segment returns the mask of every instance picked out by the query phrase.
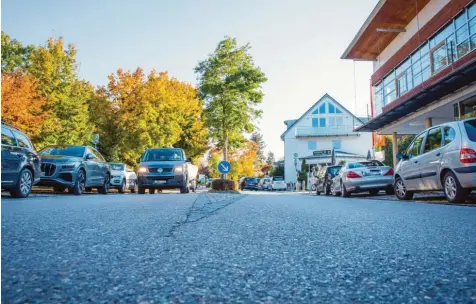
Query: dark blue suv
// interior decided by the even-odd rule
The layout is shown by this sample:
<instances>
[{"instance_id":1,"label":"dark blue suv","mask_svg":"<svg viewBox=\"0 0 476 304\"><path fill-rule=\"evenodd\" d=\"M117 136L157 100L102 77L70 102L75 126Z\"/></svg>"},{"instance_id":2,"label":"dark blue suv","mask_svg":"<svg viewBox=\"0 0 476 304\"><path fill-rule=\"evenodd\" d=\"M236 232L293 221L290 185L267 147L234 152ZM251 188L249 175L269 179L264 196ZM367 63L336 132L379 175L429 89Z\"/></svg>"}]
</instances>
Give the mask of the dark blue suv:
<instances>
[{"instance_id":1,"label":"dark blue suv","mask_svg":"<svg viewBox=\"0 0 476 304\"><path fill-rule=\"evenodd\" d=\"M12 197L21 198L27 197L30 193L33 185L39 182L41 173L39 156L27 135L19 130L8 125L2 121L1 130L2 153L1 156L1 188L9 191Z\"/></svg>"}]
</instances>

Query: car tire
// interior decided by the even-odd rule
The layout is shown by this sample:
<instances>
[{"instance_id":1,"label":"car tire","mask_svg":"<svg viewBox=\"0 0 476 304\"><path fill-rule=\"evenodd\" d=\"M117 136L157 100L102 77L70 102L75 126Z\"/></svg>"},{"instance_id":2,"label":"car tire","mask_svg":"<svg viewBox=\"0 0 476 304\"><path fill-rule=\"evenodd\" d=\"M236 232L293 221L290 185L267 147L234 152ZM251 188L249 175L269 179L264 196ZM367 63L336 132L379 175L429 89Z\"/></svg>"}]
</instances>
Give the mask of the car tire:
<instances>
[{"instance_id":1,"label":"car tire","mask_svg":"<svg viewBox=\"0 0 476 304\"><path fill-rule=\"evenodd\" d=\"M379 191L380 190L370 190L369 192L371 196L375 196L378 195Z\"/></svg>"},{"instance_id":2,"label":"car tire","mask_svg":"<svg viewBox=\"0 0 476 304\"><path fill-rule=\"evenodd\" d=\"M156 190L157 189L149 188L149 194L155 194Z\"/></svg>"},{"instance_id":3,"label":"car tire","mask_svg":"<svg viewBox=\"0 0 476 304\"><path fill-rule=\"evenodd\" d=\"M130 190L131 193L136 193L137 191L137 184L134 180L132 188Z\"/></svg>"},{"instance_id":4,"label":"car tire","mask_svg":"<svg viewBox=\"0 0 476 304\"><path fill-rule=\"evenodd\" d=\"M468 197L469 193L470 192L466 189L462 188L462 187L454 173L450 171L445 174L443 181L444 190L446 198L447 198L448 202L453 203L458 203L465 202Z\"/></svg>"},{"instance_id":5,"label":"car tire","mask_svg":"<svg viewBox=\"0 0 476 304\"><path fill-rule=\"evenodd\" d=\"M341 196L344 197L349 197L351 196L351 192L347 191L347 189L346 189L344 184L341 181L341 191L342 189Z\"/></svg>"},{"instance_id":6,"label":"car tire","mask_svg":"<svg viewBox=\"0 0 476 304\"><path fill-rule=\"evenodd\" d=\"M78 172L75 183L72 189L71 189L73 194L76 195L80 195L85 192L86 176L85 171L82 169L81 168Z\"/></svg>"},{"instance_id":7,"label":"car tire","mask_svg":"<svg viewBox=\"0 0 476 304\"><path fill-rule=\"evenodd\" d=\"M385 190L387 195L393 195L395 194L395 190L394 190L393 186L390 186Z\"/></svg>"},{"instance_id":8,"label":"car tire","mask_svg":"<svg viewBox=\"0 0 476 304\"><path fill-rule=\"evenodd\" d=\"M24 198L28 197L31 192L31 191L33 184L33 176L32 171L27 168L24 168L20 171L18 183L17 184L14 188L10 190L10 195L15 198Z\"/></svg>"},{"instance_id":9,"label":"car tire","mask_svg":"<svg viewBox=\"0 0 476 304\"><path fill-rule=\"evenodd\" d=\"M124 194L126 192L127 186L126 181L127 180L123 179L119 189L118 188L119 192L119 193Z\"/></svg>"},{"instance_id":10,"label":"car tire","mask_svg":"<svg viewBox=\"0 0 476 304\"><path fill-rule=\"evenodd\" d=\"M105 178L103 186L99 187L98 190L99 193L104 195L108 193L110 185L110 177L108 173Z\"/></svg>"},{"instance_id":11,"label":"car tire","mask_svg":"<svg viewBox=\"0 0 476 304\"><path fill-rule=\"evenodd\" d=\"M139 186L138 189L138 194L145 194L145 188Z\"/></svg>"},{"instance_id":12,"label":"car tire","mask_svg":"<svg viewBox=\"0 0 476 304\"><path fill-rule=\"evenodd\" d=\"M403 180L399 177L397 177L394 184L395 194L399 200L411 200L413 197L414 193L411 191L406 190L405 184L404 184Z\"/></svg>"}]
</instances>

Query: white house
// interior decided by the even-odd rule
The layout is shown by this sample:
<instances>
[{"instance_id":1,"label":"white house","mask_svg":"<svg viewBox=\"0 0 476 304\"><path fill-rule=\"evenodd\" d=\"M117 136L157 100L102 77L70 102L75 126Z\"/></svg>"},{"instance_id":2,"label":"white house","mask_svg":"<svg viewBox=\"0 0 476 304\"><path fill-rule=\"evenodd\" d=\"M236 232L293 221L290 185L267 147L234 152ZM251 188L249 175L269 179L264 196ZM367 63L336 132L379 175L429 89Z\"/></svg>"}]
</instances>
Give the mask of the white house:
<instances>
[{"instance_id":1,"label":"white house","mask_svg":"<svg viewBox=\"0 0 476 304\"><path fill-rule=\"evenodd\" d=\"M286 131L280 136L284 143L285 167L285 178L286 182L296 182L298 170L300 170L302 159L305 159L307 164L321 164L330 162L330 157L325 157L326 152L322 153L323 150L335 150L337 154L343 157L347 156L346 160L360 159L365 158L369 150L372 149L372 133L362 133L353 131L355 127L362 125L365 122L358 118L350 112L329 95L326 94L298 119L285 121Z\"/></svg>"}]
</instances>

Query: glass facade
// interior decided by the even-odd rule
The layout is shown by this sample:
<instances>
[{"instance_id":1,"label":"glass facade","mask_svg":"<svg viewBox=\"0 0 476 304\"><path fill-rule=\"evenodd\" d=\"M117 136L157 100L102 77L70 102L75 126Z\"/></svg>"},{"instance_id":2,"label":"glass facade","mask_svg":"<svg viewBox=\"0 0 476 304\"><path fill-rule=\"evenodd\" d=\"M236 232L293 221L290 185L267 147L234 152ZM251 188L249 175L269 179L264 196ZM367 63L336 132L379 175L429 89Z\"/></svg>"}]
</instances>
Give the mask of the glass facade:
<instances>
[{"instance_id":1,"label":"glass facade","mask_svg":"<svg viewBox=\"0 0 476 304\"><path fill-rule=\"evenodd\" d=\"M385 76L383 80L373 87L373 95L374 115L376 116L382 113L382 108L395 100L422 83L441 70L455 62L475 49L476 49L476 4L472 4L466 8L463 12L445 26L431 38L424 43L413 53L387 75Z\"/></svg>"}]
</instances>

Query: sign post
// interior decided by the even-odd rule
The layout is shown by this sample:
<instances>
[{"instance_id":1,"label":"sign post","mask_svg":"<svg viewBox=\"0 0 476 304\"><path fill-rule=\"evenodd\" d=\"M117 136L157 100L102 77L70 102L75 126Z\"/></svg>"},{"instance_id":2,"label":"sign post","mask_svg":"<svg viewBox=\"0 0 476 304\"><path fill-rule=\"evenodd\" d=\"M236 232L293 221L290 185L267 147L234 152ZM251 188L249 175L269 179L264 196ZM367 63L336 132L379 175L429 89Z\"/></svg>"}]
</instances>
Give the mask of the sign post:
<instances>
[{"instance_id":1,"label":"sign post","mask_svg":"<svg viewBox=\"0 0 476 304\"><path fill-rule=\"evenodd\" d=\"M230 172L231 170L231 164L227 161L221 161L218 165L218 170L222 175L222 179L224 179L226 178L226 174Z\"/></svg>"}]
</instances>

